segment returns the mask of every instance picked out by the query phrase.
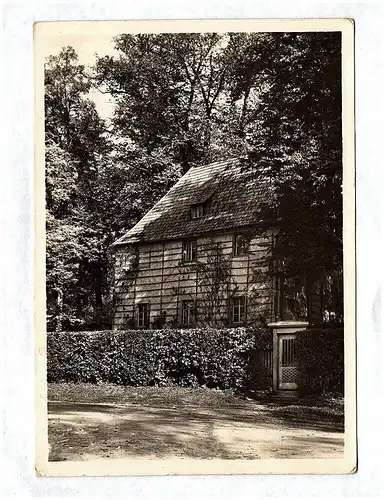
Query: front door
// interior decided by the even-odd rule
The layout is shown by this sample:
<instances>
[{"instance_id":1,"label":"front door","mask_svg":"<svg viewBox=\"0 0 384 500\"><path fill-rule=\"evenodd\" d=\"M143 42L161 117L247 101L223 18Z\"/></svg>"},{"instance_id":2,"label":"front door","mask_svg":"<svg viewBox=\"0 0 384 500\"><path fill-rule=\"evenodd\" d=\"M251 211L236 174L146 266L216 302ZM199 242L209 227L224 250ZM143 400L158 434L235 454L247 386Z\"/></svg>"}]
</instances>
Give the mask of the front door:
<instances>
[{"instance_id":1,"label":"front door","mask_svg":"<svg viewBox=\"0 0 384 500\"><path fill-rule=\"evenodd\" d=\"M298 389L297 388L298 370L296 362L295 347L296 334L281 334L279 337L279 389L292 390Z\"/></svg>"}]
</instances>

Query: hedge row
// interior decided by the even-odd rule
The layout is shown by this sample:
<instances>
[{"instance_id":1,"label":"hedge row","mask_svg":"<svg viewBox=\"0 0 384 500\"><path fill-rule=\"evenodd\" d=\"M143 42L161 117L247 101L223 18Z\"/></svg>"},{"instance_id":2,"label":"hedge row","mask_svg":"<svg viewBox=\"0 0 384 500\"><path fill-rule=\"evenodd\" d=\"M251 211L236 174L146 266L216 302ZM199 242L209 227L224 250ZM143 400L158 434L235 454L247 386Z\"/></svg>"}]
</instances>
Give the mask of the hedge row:
<instances>
[{"instance_id":1,"label":"hedge row","mask_svg":"<svg viewBox=\"0 0 384 500\"><path fill-rule=\"evenodd\" d=\"M174 385L194 387L201 386L224 389L229 388L239 389L255 385L255 374L260 373L263 379L260 385L270 385L270 377L262 367L254 367L254 354L259 350L272 350L272 331L267 328L237 328L231 329L153 330L147 331L130 330L126 331L76 332L49 333L47 339L47 374L49 382L106 382L134 386L159 386Z\"/></svg>"},{"instance_id":2,"label":"hedge row","mask_svg":"<svg viewBox=\"0 0 384 500\"><path fill-rule=\"evenodd\" d=\"M272 350L272 331L267 328L238 328L234 329L209 329L175 330L76 332L48 333L47 342L48 382L106 382L134 386L156 386L177 385L187 387L205 386L213 388L226 388L259 390L271 388L271 370L262 365L260 351ZM344 352L343 329L312 328L297 333L296 350L299 373L298 386L302 394L344 394Z\"/></svg>"},{"instance_id":3,"label":"hedge row","mask_svg":"<svg viewBox=\"0 0 384 500\"><path fill-rule=\"evenodd\" d=\"M343 328L312 328L297 333L296 351L299 371L299 377L298 386L302 394L325 394L343 395L344 391L344 332Z\"/></svg>"}]
</instances>

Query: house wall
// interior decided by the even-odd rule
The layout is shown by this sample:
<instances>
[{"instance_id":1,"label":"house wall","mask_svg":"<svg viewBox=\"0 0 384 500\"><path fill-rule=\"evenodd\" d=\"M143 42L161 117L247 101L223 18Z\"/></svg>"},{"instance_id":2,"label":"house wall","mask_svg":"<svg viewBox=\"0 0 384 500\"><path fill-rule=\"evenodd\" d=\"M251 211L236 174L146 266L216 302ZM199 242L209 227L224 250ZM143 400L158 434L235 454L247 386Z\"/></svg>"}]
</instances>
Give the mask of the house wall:
<instances>
[{"instance_id":1,"label":"house wall","mask_svg":"<svg viewBox=\"0 0 384 500\"><path fill-rule=\"evenodd\" d=\"M183 244L182 240L117 247L116 252L115 309L114 329L122 329L135 326L136 313L138 304L147 303L150 309L150 326L161 313L166 313L166 323L180 324L182 300L198 299L198 322L205 323L207 311L214 312L210 321L217 325L229 325L229 298L235 296L247 296L246 319L247 324L261 324L260 315L264 316L264 321L272 321L274 317L274 288L271 280L266 278L267 265L265 260L271 239L251 238L248 254L243 256L233 256L233 233L197 238L197 257L198 265L182 262ZM219 283L220 292L216 296L215 308L211 307L212 296L210 289L212 263L217 243L219 247L219 265L228 270L228 280Z\"/></svg>"}]
</instances>

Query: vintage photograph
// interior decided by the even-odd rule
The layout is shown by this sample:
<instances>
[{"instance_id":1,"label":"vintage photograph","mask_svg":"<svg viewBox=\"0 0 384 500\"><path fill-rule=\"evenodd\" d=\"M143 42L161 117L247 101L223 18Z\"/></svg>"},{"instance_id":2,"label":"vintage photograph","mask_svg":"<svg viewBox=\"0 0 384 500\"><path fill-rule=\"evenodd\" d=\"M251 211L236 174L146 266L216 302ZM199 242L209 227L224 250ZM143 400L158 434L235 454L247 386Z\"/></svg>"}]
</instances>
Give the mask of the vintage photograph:
<instances>
[{"instance_id":1,"label":"vintage photograph","mask_svg":"<svg viewBox=\"0 0 384 500\"><path fill-rule=\"evenodd\" d=\"M354 371L354 351L346 350L346 342L354 342L354 306L345 294L346 264L354 261L354 246L348 247L353 259L346 259L346 236L354 243L344 198L353 185L353 158L346 161L347 140L353 141L353 129L347 134L344 112L352 103L344 101L345 32L354 30L346 19L319 28L275 29L242 29L242 22L197 26L189 21L156 29L156 21L141 31L138 24L90 30L91 22L75 23L39 23L34 44L41 43L41 131L44 235L44 331L38 332L44 351L43 381L38 396L46 414L46 460L53 464L91 464L139 461L143 464L212 461L230 463L263 463L267 473L270 458L295 463L295 472L305 472L307 461L320 460L326 472L352 472L341 465L346 458L346 383ZM347 397L354 404L353 386ZM353 298L354 281L348 290Z\"/></svg>"}]
</instances>

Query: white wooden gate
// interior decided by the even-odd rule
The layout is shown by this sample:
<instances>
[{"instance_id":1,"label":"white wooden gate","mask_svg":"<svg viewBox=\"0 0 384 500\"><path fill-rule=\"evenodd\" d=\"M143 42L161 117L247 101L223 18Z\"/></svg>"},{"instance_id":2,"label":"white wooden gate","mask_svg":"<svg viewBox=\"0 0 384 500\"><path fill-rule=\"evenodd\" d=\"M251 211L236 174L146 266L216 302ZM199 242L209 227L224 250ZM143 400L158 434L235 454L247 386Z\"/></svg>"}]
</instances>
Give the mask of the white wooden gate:
<instances>
[{"instance_id":1,"label":"white wooden gate","mask_svg":"<svg viewBox=\"0 0 384 500\"><path fill-rule=\"evenodd\" d=\"M279 334L279 378L278 389L293 390L297 389L298 371L296 360L295 345L296 334Z\"/></svg>"}]
</instances>

